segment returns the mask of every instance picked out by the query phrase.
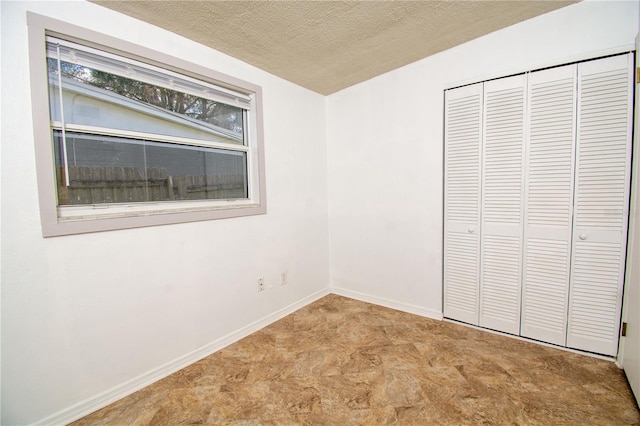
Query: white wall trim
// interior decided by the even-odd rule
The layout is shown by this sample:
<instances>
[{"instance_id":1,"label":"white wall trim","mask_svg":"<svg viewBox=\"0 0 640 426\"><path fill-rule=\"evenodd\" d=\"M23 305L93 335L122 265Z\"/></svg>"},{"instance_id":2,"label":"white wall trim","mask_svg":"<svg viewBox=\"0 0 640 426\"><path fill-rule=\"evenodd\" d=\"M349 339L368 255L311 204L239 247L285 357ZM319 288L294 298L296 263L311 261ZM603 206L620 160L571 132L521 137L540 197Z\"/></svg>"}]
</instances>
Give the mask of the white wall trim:
<instances>
[{"instance_id":1,"label":"white wall trim","mask_svg":"<svg viewBox=\"0 0 640 426\"><path fill-rule=\"evenodd\" d=\"M635 45L631 44L627 44L614 47L583 53L568 55L533 64L528 67L512 67L467 79L449 82L446 85L445 89L453 88L499 78L503 78L508 76L521 74L546 68L556 67L578 62L583 62L603 57L627 53L635 50Z\"/></svg>"},{"instance_id":2,"label":"white wall trim","mask_svg":"<svg viewBox=\"0 0 640 426\"><path fill-rule=\"evenodd\" d=\"M33 425L55 425L68 424L131 394L212 354L238 341L321 298L329 294L329 289L323 289L272 313L242 328L205 345L193 351L166 363L152 370L90 398L33 423Z\"/></svg>"},{"instance_id":3,"label":"white wall trim","mask_svg":"<svg viewBox=\"0 0 640 426\"><path fill-rule=\"evenodd\" d=\"M442 312L425 308L415 305L370 295L342 288L332 287L329 291L334 294L350 298L377 305L393 309L404 312L438 320L442 320L443 316Z\"/></svg>"}]
</instances>

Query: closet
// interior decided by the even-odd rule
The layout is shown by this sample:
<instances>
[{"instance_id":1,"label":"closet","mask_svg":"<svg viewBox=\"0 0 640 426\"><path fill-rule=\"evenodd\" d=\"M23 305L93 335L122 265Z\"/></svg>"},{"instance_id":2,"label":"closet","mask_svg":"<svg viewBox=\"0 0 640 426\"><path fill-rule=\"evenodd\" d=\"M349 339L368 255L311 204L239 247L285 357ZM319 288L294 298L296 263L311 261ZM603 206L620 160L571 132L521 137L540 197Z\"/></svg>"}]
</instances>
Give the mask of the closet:
<instances>
[{"instance_id":1,"label":"closet","mask_svg":"<svg viewBox=\"0 0 640 426\"><path fill-rule=\"evenodd\" d=\"M444 268L444 316L458 321L554 344L606 355L617 354L627 234L632 125L633 55L623 54L479 83L445 91Z\"/></svg>"}]
</instances>

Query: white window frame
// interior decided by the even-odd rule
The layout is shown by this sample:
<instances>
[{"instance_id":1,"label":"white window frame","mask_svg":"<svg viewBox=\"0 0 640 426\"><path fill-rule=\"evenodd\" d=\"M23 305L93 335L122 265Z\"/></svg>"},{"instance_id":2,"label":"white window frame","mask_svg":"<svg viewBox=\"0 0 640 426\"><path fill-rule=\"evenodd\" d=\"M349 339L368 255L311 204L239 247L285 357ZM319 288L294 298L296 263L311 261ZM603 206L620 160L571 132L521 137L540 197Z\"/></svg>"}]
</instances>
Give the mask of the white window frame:
<instances>
[{"instance_id":1,"label":"white window frame","mask_svg":"<svg viewBox=\"0 0 640 426\"><path fill-rule=\"evenodd\" d=\"M43 236L47 237L218 219L262 214L266 214L266 196L262 110L262 90L260 86L223 74L205 67L110 36L40 15L27 12L29 43L32 112L40 212ZM142 202L107 205L58 206L52 138L53 130L59 123L51 123L49 111L48 78L46 60L46 36L56 37L142 62L165 70L169 73L176 73L247 96L252 101L245 125L246 145L237 145L236 150L247 153L248 198L227 200L199 200L156 202ZM117 132L122 135L128 132Z\"/></svg>"}]
</instances>

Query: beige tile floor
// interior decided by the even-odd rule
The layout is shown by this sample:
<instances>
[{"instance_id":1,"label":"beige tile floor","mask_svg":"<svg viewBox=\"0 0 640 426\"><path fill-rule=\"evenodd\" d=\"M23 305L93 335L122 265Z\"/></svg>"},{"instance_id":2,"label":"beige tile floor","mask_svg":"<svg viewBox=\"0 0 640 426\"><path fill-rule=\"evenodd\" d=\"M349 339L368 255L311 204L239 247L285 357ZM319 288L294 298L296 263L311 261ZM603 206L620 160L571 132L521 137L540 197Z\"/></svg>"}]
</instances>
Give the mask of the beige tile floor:
<instances>
[{"instance_id":1,"label":"beige tile floor","mask_svg":"<svg viewBox=\"0 0 640 426\"><path fill-rule=\"evenodd\" d=\"M389 424L424 425L625 425L640 424L640 413L623 374L613 363L441 321L432 320L334 295L329 295L246 338L170 376L78 421L73 425L167 425L190 424L274 425L360 425Z\"/></svg>"}]
</instances>

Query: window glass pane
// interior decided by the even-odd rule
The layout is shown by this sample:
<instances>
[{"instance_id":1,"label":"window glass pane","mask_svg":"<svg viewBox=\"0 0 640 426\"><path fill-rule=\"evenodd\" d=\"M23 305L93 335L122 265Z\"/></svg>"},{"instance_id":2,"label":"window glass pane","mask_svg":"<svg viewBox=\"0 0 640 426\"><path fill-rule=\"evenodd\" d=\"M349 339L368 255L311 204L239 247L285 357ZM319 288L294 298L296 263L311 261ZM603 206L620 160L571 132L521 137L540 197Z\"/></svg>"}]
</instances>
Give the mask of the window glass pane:
<instances>
[{"instance_id":1,"label":"window glass pane","mask_svg":"<svg viewBox=\"0 0 640 426\"><path fill-rule=\"evenodd\" d=\"M63 121L60 106L59 76L62 82L62 94L65 123L141 132L227 143L243 144L244 120L243 109L217 101L167 88L69 62L60 61L61 75L58 75L58 59L48 57L49 89L51 120Z\"/></svg>"},{"instance_id":2,"label":"window glass pane","mask_svg":"<svg viewBox=\"0 0 640 426\"><path fill-rule=\"evenodd\" d=\"M246 153L215 149L162 143L148 142L146 148L146 156L148 167L164 170L167 175L172 177L174 190L176 200L219 199L236 199L248 197L246 175Z\"/></svg>"},{"instance_id":3,"label":"window glass pane","mask_svg":"<svg viewBox=\"0 0 640 426\"><path fill-rule=\"evenodd\" d=\"M160 201L213 199L248 199L246 153L217 149L113 137L90 135L66 132L67 159L70 185L66 186L64 176L65 171L63 155L62 131L54 130L54 145L59 205L71 205Z\"/></svg>"}]
</instances>

